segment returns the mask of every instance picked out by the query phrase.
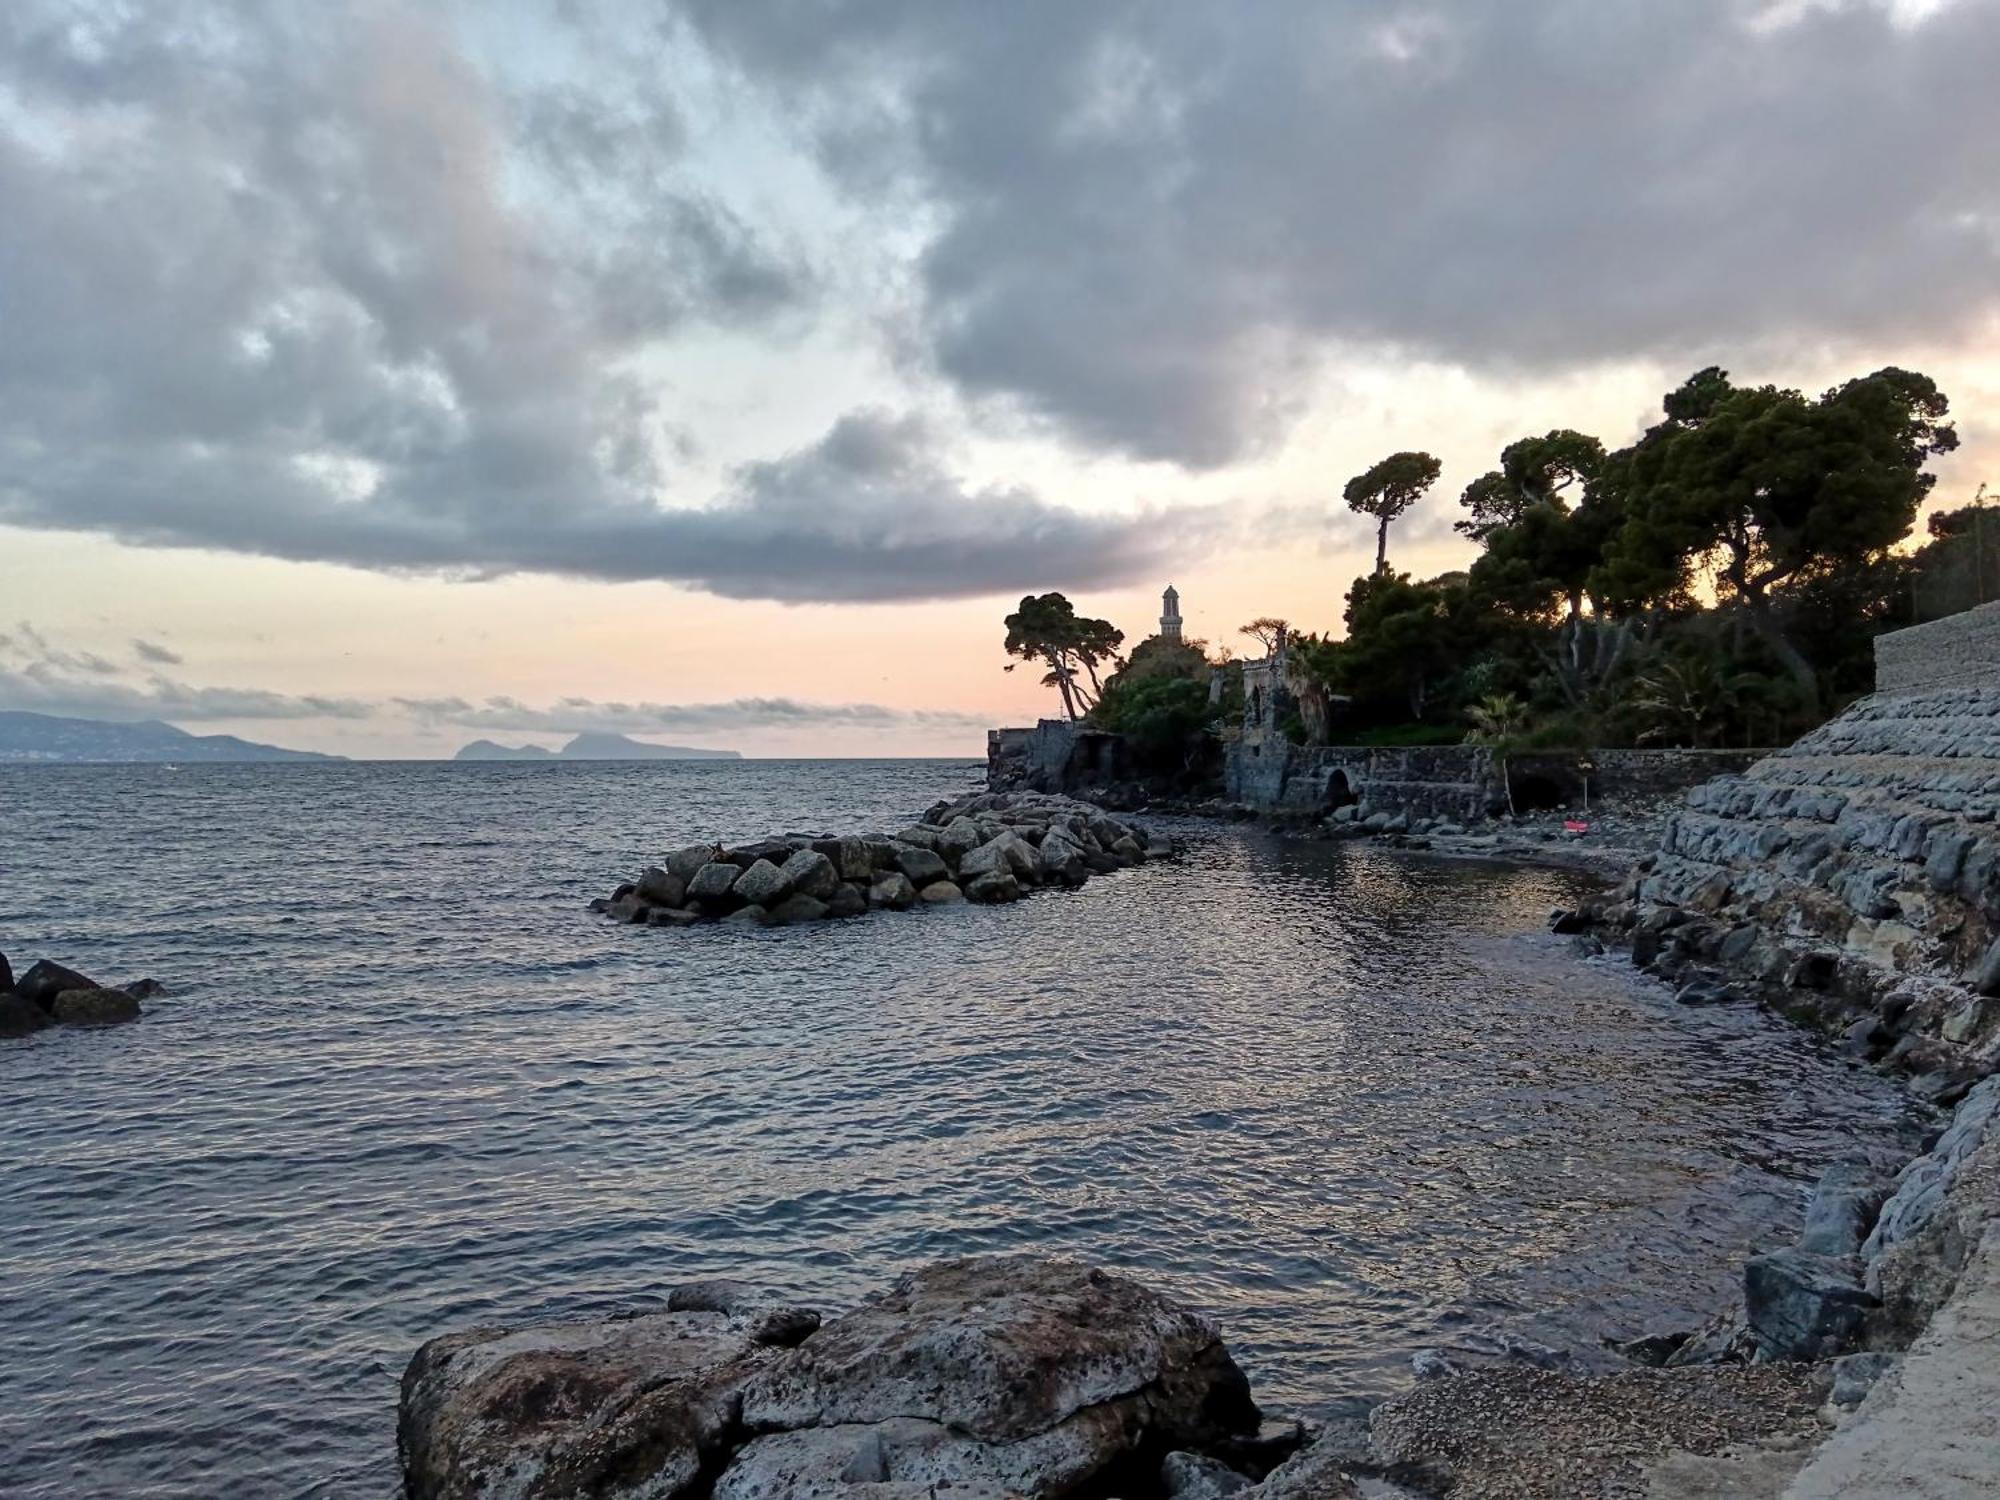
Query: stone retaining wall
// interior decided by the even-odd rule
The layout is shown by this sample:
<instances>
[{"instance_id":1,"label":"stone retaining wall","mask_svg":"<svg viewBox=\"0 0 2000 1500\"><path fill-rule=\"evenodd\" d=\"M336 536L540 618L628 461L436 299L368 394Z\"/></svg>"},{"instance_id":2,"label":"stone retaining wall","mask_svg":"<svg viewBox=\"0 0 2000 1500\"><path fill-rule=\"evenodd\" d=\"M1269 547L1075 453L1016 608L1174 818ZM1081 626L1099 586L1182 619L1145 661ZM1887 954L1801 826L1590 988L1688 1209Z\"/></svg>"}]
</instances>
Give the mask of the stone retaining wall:
<instances>
[{"instance_id":1,"label":"stone retaining wall","mask_svg":"<svg viewBox=\"0 0 2000 1500\"><path fill-rule=\"evenodd\" d=\"M2000 685L2000 601L1941 619L1877 637L1875 646L1877 692L1903 694L1950 686Z\"/></svg>"},{"instance_id":2,"label":"stone retaining wall","mask_svg":"<svg viewBox=\"0 0 2000 1500\"><path fill-rule=\"evenodd\" d=\"M1510 783L1518 806L1583 808L1587 802L1635 801L1675 795L1716 775L1744 770L1764 751L1607 749L1588 752L1515 753L1501 763L1488 747L1476 745L1398 748L1298 746L1279 736L1245 737L1230 746L1225 759L1226 797L1254 811L1284 817L1320 817L1349 802L1394 815L1472 825L1508 809Z\"/></svg>"},{"instance_id":3,"label":"stone retaining wall","mask_svg":"<svg viewBox=\"0 0 2000 1500\"><path fill-rule=\"evenodd\" d=\"M1606 915L1644 963L1683 980L1713 978L1767 986L1783 1007L1846 1035L1858 1052L1899 1063L1948 1098L2000 1063L2000 688L2000 681L1913 690L1897 677L1898 689L1870 697L1742 775L1718 778L1696 789L1666 826L1661 846Z\"/></svg>"}]
</instances>

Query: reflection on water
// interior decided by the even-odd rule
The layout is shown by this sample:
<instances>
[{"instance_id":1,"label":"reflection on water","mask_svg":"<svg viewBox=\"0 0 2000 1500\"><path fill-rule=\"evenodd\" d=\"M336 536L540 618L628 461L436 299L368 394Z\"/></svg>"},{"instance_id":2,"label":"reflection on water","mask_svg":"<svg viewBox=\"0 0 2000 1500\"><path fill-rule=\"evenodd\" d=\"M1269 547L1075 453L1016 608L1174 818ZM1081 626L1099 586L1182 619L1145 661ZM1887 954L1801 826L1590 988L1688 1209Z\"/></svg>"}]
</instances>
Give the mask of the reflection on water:
<instances>
[{"instance_id":1,"label":"reflection on water","mask_svg":"<svg viewBox=\"0 0 2000 1500\"><path fill-rule=\"evenodd\" d=\"M929 1257L980 1250L1055 1249L1130 1268L1216 1310L1267 1404L1296 1409L1402 1382L1411 1349L1503 1326L1567 1348L1687 1320L1724 1295L1734 1259L1795 1227L1803 1182L1851 1141L1907 1142L1914 1124L1891 1091L1759 1016L1679 1009L1620 966L1580 963L1539 931L1545 911L1576 893L1570 876L1274 842L1194 825L1187 856L1014 907L884 916L828 928L680 933L621 928L587 916L581 903L675 843L786 827L891 827L974 776L964 763L1 769L0 945L17 960L52 953L112 980L156 973L177 989L140 1027L0 1046L8 1125L0 1170L0 1494L383 1494L392 1491L395 1379L416 1342L466 1322L584 1314L705 1274L767 1279L837 1307Z\"/></svg>"}]
</instances>

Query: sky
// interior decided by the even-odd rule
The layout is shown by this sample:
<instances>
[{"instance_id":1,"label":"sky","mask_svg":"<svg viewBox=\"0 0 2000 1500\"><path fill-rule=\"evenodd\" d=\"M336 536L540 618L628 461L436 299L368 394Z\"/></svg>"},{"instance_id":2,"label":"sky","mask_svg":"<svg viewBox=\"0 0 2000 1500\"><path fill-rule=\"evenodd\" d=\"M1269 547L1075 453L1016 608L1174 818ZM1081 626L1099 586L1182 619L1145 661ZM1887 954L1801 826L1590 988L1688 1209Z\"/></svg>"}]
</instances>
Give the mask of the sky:
<instances>
[{"instance_id":1,"label":"sky","mask_svg":"<svg viewBox=\"0 0 2000 1500\"><path fill-rule=\"evenodd\" d=\"M1236 627L1260 614L1336 631L1348 582L1372 564L1372 529L1339 501L1346 478L1402 447L1437 453L1444 479L1391 534L1391 563L1424 577L1468 562L1455 497L1514 438L1564 425L1623 444L1656 419L1660 394L1703 365L1812 392L1891 363L1924 370L1950 395L1963 447L1938 465L1937 506L2000 479L2000 0L1098 0L460 0L8 0L0 9L0 708L140 718L349 755L437 757L476 737L550 745L585 729L769 755L982 755L985 727L1056 711L1036 671L1005 672L1002 618L1025 593L1057 589L1141 639L1175 583L1190 634L1246 652Z\"/></svg>"}]
</instances>

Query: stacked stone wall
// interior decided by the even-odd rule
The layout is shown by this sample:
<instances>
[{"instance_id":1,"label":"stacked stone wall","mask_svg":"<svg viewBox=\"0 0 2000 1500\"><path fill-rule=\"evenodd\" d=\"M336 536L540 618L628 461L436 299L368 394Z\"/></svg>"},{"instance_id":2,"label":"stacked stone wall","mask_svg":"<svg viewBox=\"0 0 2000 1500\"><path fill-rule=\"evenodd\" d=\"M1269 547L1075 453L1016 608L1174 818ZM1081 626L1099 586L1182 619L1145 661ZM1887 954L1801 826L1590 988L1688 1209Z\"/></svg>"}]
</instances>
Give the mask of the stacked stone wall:
<instances>
[{"instance_id":1,"label":"stacked stone wall","mask_svg":"<svg viewBox=\"0 0 2000 1500\"><path fill-rule=\"evenodd\" d=\"M1858 1053L1889 1059L1917 1074L1940 1097L1954 1096L2000 1061L2000 705L2000 682L1879 692L1742 775L1720 777L1697 788L1665 828L1661 846L1605 915L1633 943L1635 958L1706 993L1719 982L1764 986L1783 1007L1841 1032Z\"/></svg>"},{"instance_id":2,"label":"stacked stone wall","mask_svg":"<svg viewBox=\"0 0 2000 1500\"><path fill-rule=\"evenodd\" d=\"M2000 601L1941 619L1877 637L1875 645L1877 691L1896 694L1920 692L1948 686L2000 685Z\"/></svg>"}]
</instances>

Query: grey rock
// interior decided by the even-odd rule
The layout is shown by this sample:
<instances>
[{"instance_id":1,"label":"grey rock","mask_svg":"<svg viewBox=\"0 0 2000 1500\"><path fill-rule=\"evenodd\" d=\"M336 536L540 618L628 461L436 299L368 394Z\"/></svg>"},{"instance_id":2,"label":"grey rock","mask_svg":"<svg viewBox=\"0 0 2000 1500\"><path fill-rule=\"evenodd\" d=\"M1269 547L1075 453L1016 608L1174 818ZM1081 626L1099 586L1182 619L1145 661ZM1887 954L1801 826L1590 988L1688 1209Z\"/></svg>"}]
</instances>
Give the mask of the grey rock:
<instances>
[{"instance_id":1,"label":"grey rock","mask_svg":"<svg viewBox=\"0 0 2000 1500\"><path fill-rule=\"evenodd\" d=\"M756 903L741 907L721 919L726 923L744 926L758 926L773 925L772 913L766 908Z\"/></svg>"},{"instance_id":2,"label":"grey rock","mask_svg":"<svg viewBox=\"0 0 2000 1500\"><path fill-rule=\"evenodd\" d=\"M740 874L733 887L734 894L743 901L768 908L774 906L791 892L791 884L778 865L761 856ZM785 857L787 863L792 856L788 853Z\"/></svg>"},{"instance_id":3,"label":"grey rock","mask_svg":"<svg viewBox=\"0 0 2000 1500\"><path fill-rule=\"evenodd\" d=\"M0 994L12 992L14 988L14 975L4 952L0 952Z\"/></svg>"},{"instance_id":4,"label":"grey rock","mask_svg":"<svg viewBox=\"0 0 2000 1500\"><path fill-rule=\"evenodd\" d=\"M119 987L134 998L141 1001L167 994L169 989L160 981L150 978L144 978Z\"/></svg>"},{"instance_id":5,"label":"grey rock","mask_svg":"<svg viewBox=\"0 0 2000 1500\"><path fill-rule=\"evenodd\" d=\"M649 926L680 928L696 925L701 921L700 913L687 908L653 907L647 911L645 920Z\"/></svg>"},{"instance_id":6,"label":"grey rock","mask_svg":"<svg viewBox=\"0 0 2000 1500\"><path fill-rule=\"evenodd\" d=\"M829 1323L798 1349L754 1377L743 1390L742 1421L754 1431L777 1431L910 1421L936 1425L999 1450L1034 1439L1034 1492L1064 1494L1144 1449L1201 1448L1255 1431L1259 1420L1246 1383L1208 1319L1122 1277L1064 1262L1025 1257L984 1257L940 1263L901 1278L887 1294Z\"/></svg>"},{"instance_id":7,"label":"grey rock","mask_svg":"<svg viewBox=\"0 0 2000 1500\"><path fill-rule=\"evenodd\" d=\"M920 902L929 905L942 905L962 902L966 899L960 887L949 880L940 880L925 886L919 894Z\"/></svg>"},{"instance_id":8,"label":"grey rock","mask_svg":"<svg viewBox=\"0 0 2000 1500\"><path fill-rule=\"evenodd\" d=\"M1010 871L1003 869L979 874L967 882L964 888L965 899L982 904L999 904L1017 900L1021 893L1019 883Z\"/></svg>"},{"instance_id":9,"label":"grey rock","mask_svg":"<svg viewBox=\"0 0 2000 1500\"><path fill-rule=\"evenodd\" d=\"M27 1036L52 1024L50 1016L38 1006L11 992L0 992L0 1038L12 1039Z\"/></svg>"},{"instance_id":10,"label":"grey rock","mask_svg":"<svg viewBox=\"0 0 2000 1500\"><path fill-rule=\"evenodd\" d=\"M859 885L852 883L841 883L825 903L828 917L838 919L859 916L868 910L868 901L865 892Z\"/></svg>"},{"instance_id":11,"label":"grey rock","mask_svg":"<svg viewBox=\"0 0 2000 1500\"><path fill-rule=\"evenodd\" d=\"M968 883L980 877L998 873L1012 874L1011 864L1000 840L996 839L980 845L964 853L959 861L958 874L960 880Z\"/></svg>"},{"instance_id":12,"label":"grey rock","mask_svg":"<svg viewBox=\"0 0 2000 1500\"><path fill-rule=\"evenodd\" d=\"M15 994L51 1013L57 996L68 990L91 990L102 988L95 981L74 970L48 960L42 960L33 965L14 982Z\"/></svg>"},{"instance_id":13,"label":"grey rock","mask_svg":"<svg viewBox=\"0 0 2000 1500\"><path fill-rule=\"evenodd\" d=\"M934 881L948 878L949 871L944 859L930 848L903 847L897 849L895 858L898 869L915 886L920 888Z\"/></svg>"},{"instance_id":14,"label":"grey rock","mask_svg":"<svg viewBox=\"0 0 2000 1500\"><path fill-rule=\"evenodd\" d=\"M717 1311L669 1311L601 1322L482 1329L436 1338L419 1349L402 1378L398 1431L409 1500L508 1500L585 1495L677 1500L696 1492L704 1471L727 1448L744 1383L781 1353L755 1343L741 1322Z\"/></svg>"},{"instance_id":15,"label":"grey rock","mask_svg":"<svg viewBox=\"0 0 2000 1500\"><path fill-rule=\"evenodd\" d=\"M717 905L729 899L742 872L735 864L720 860L713 860L699 868L687 885L687 900L705 905Z\"/></svg>"},{"instance_id":16,"label":"grey rock","mask_svg":"<svg viewBox=\"0 0 2000 1500\"><path fill-rule=\"evenodd\" d=\"M1879 1172L1864 1162L1836 1162L1822 1174L1809 1199L1799 1247L1814 1254L1839 1258L1853 1256L1859 1252L1888 1193L1888 1185Z\"/></svg>"},{"instance_id":17,"label":"grey rock","mask_svg":"<svg viewBox=\"0 0 2000 1500\"><path fill-rule=\"evenodd\" d=\"M938 836L937 851L949 860L960 858L987 841L987 837L972 819L960 816L944 827Z\"/></svg>"},{"instance_id":18,"label":"grey rock","mask_svg":"<svg viewBox=\"0 0 2000 1500\"><path fill-rule=\"evenodd\" d=\"M1215 1458L1182 1451L1168 1453L1161 1465L1161 1476L1169 1500L1220 1500L1249 1486L1249 1479Z\"/></svg>"},{"instance_id":19,"label":"grey rock","mask_svg":"<svg viewBox=\"0 0 2000 1500\"><path fill-rule=\"evenodd\" d=\"M1797 1246L1750 1258L1744 1273L1745 1305L1749 1324L1766 1356L1783 1359L1823 1359L1845 1351L1879 1301L1860 1284L1859 1267L1855 1260L1818 1255Z\"/></svg>"},{"instance_id":20,"label":"grey rock","mask_svg":"<svg viewBox=\"0 0 2000 1500\"><path fill-rule=\"evenodd\" d=\"M1830 1400L1833 1405L1845 1409L1858 1406L1879 1379L1899 1366L1902 1358L1897 1354L1880 1351L1867 1351L1840 1357L1833 1362L1833 1379Z\"/></svg>"},{"instance_id":21,"label":"grey rock","mask_svg":"<svg viewBox=\"0 0 2000 1500\"><path fill-rule=\"evenodd\" d=\"M770 911L771 922L780 925L790 925L823 920L830 914L827 903L802 892L796 892Z\"/></svg>"},{"instance_id":22,"label":"grey rock","mask_svg":"<svg viewBox=\"0 0 2000 1500\"><path fill-rule=\"evenodd\" d=\"M1128 834L1112 842L1109 847L1109 852L1123 863L1132 864L1141 862L1146 858L1144 848L1139 841Z\"/></svg>"},{"instance_id":23,"label":"grey rock","mask_svg":"<svg viewBox=\"0 0 2000 1500\"><path fill-rule=\"evenodd\" d=\"M840 876L832 860L816 849L801 849L792 854L781 871L792 891L823 902L832 895L841 883Z\"/></svg>"},{"instance_id":24,"label":"grey rock","mask_svg":"<svg viewBox=\"0 0 2000 1500\"><path fill-rule=\"evenodd\" d=\"M930 1500L997 1500L1001 1497L1061 1492L1066 1479L1060 1435L1039 1435L1011 1443L990 1443L955 1433L940 1424L919 1419L897 1418L875 1424L844 1424L757 1436L738 1450L716 1483L712 1500Z\"/></svg>"},{"instance_id":25,"label":"grey rock","mask_svg":"<svg viewBox=\"0 0 2000 1500\"><path fill-rule=\"evenodd\" d=\"M629 891L625 894L617 897L609 904L608 914L616 920L629 924L644 924L653 907L633 891Z\"/></svg>"},{"instance_id":26,"label":"grey rock","mask_svg":"<svg viewBox=\"0 0 2000 1500\"><path fill-rule=\"evenodd\" d=\"M918 824L904 829L894 837L898 844L922 849L934 853L938 851L942 830L928 825Z\"/></svg>"},{"instance_id":27,"label":"grey rock","mask_svg":"<svg viewBox=\"0 0 2000 1500\"><path fill-rule=\"evenodd\" d=\"M816 1310L788 1302L783 1297L738 1280L721 1278L679 1285L670 1291L667 1301L668 1311L711 1312L728 1315L755 1345L779 1348L795 1348L820 1327L822 1315Z\"/></svg>"},{"instance_id":28,"label":"grey rock","mask_svg":"<svg viewBox=\"0 0 2000 1500\"><path fill-rule=\"evenodd\" d=\"M116 1024L136 1020L142 1015L139 1001L123 990L92 987L66 990L57 995L51 1010L52 1017L58 1024L87 1026Z\"/></svg>"},{"instance_id":29,"label":"grey rock","mask_svg":"<svg viewBox=\"0 0 2000 1500\"><path fill-rule=\"evenodd\" d=\"M2000 937L1991 943L1971 975L1971 983L1976 992L1983 996L2000 996Z\"/></svg>"},{"instance_id":30,"label":"grey rock","mask_svg":"<svg viewBox=\"0 0 2000 1500\"><path fill-rule=\"evenodd\" d=\"M687 883L685 879L659 867L649 867L641 876L637 884L637 894L652 905L677 909L686 901Z\"/></svg>"},{"instance_id":31,"label":"grey rock","mask_svg":"<svg viewBox=\"0 0 2000 1500\"><path fill-rule=\"evenodd\" d=\"M667 871L684 882L690 881L703 866L715 860L718 852L713 845L696 845L677 850L666 857L665 866Z\"/></svg>"},{"instance_id":32,"label":"grey rock","mask_svg":"<svg viewBox=\"0 0 2000 1500\"><path fill-rule=\"evenodd\" d=\"M1273 1471L1259 1484L1242 1493L1257 1500L1360 1500L1361 1493L1347 1472L1346 1454L1339 1445L1327 1442L1316 1442L1304 1448Z\"/></svg>"},{"instance_id":33,"label":"grey rock","mask_svg":"<svg viewBox=\"0 0 2000 1500\"><path fill-rule=\"evenodd\" d=\"M868 904L874 907L901 910L912 906L917 901L917 889L909 877L899 870L885 873L876 877L868 892Z\"/></svg>"}]
</instances>

